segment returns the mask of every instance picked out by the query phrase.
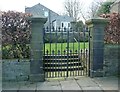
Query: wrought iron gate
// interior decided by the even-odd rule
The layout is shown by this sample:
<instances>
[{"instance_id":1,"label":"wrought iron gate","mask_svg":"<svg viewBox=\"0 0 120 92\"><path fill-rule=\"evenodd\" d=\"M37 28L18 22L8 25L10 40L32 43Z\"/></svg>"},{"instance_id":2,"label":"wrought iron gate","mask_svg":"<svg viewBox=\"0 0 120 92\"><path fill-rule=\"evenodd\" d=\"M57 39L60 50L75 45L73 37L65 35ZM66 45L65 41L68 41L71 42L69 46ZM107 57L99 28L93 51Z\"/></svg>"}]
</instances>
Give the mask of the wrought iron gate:
<instances>
[{"instance_id":1,"label":"wrought iron gate","mask_svg":"<svg viewBox=\"0 0 120 92\"><path fill-rule=\"evenodd\" d=\"M71 28L54 28L50 29L48 28L44 28L43 32L44 34L43 38L44 40L44 55L43 62L45 74L46 79L47 78L61 77L78 76L87 76L89 73L89 64L90 62L89 55L90 57L89 52L90 52L89 47L90 47L89 40L89 32L86 28L82 30L75 30Z\"/></svg>"}]
</instances>

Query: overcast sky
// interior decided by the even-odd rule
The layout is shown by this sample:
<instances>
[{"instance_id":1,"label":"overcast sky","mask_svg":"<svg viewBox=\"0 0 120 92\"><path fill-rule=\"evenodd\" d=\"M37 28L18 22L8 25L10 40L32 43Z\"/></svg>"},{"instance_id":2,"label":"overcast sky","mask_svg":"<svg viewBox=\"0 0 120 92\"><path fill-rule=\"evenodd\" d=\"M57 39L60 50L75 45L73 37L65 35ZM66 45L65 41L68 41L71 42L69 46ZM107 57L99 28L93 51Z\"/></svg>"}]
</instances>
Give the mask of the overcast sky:
<instances>
[{"instance_id":1,"label":"overcast sky","mask_svg":"<svg viewBox=\"0 0 120 92\"><path fill-rule=\"evenodd\" d=\"M50 9L59 14L63 14L65 10L64 9L64 2L67 0L0 0L0 10L3 11L8 11L9 10L21 12L25 12L25 7L31 7L39 3L45 6ZM80 0L81 4L82 2L83 11L86 15L86 12L90 6L90 4L95 0ZM81 20L83 20L84 22L84 20L81 16ZM102 0L104 1L106 0Z\"/></svg>"},{"instance_id":2,"label":"overcast sky","mask_svg":"<svg viewBox=\"0 0 120 92\"><path fill-rule=\"evenodd\" d=\"M66 0L0 0L0 10L4 11L13 10L21 12L24 12L25 8L25 6L30 7L35 5L36 4L40 3L45 6L58 13L58 12L61 13L64 11L64 5L63 5ZM84 3L83 4L84 6L88 6L93 0L81 0L79 1Z\"/></svg>"}]
</instances>

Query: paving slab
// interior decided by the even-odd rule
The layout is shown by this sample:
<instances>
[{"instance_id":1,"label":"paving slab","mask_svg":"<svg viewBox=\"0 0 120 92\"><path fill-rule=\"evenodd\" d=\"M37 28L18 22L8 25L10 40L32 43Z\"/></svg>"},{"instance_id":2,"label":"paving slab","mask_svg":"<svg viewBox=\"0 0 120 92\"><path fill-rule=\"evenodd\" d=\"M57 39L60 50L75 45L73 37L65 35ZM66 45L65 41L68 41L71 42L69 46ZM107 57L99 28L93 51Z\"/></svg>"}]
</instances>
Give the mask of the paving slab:
<instances>
[{"instance_id":1,"label":"paving slab","mask_svg":"<svg viewBox=\"0 0 120 92\"><path fill-rule=\"evenodd\" d=\"M116 77L99 77L95 78L83 77L73 77L75 78L70 78L58 79L54 80L54 79L48 81L42 82L26 82L28 81L20 82L3 82L2 87L3 85L2 89L3 91L1 92L47 92L45 91L54 92L74 92L72 91L77 92L118 92L118 78Z\"/></svg>"},{"instance_id":2,"label":"paving slab","mask_svg":"<svg viewBox=\"0 0 120 92\"><path fill-rule=\"evenodd\" d=\"M20 91L16 91L19 92L36 92L36 90L18 90Z\"/></svg>"},{"instance_id":3,"label":"paving slab","mask_svg":"<svg viewBox=\"0 0 120 92\"><path fill-rule=\"evenodd\" d=\"M99 87L82 87L82 90L103 90Z\"/></svg>"},{"instance_id":4,"label":"paving slab","mask_svg":"<svg viewBox=\"0 0 120 92\"><path fill-rule=\"evenodd\" d=\"M118 90L118 78L116 77L100 77L98 78L94 78L94 81L104 90Z\"/></svg>"},{"instance_id":5,"label":"paving slab","mask_svg":"<svg viewBox=\"0 0 120 92\"><path fill-rule=\"evenodd\" d=\"M103 92L105 91L99 90L84 90L81 92Z\"/></svg>"},{"instance_id":6,"label":"paving slab","mask_svg":"<svg viewBox=\"0 0 120 92\"><path fill-rule=\"evenodd\" d=\"M19 87L20 92L24 92L24 90L28 91L26 90L31 90L33 92L37 89L37 84L33 82L19 82L20 88Z\"/></svg>"},{"instance_id":7,"label":"paving slab","mask_svg":"<svg viewBox=\"0 0 120 92\"><path fill-rule=\"evenodd\" d=\"M35 92L64 92L61 90L38 90Z\"/></svg>"},{"instance_id":8,"label":"paving slab","mask_svg":"<svg viewBox=\"0 0 120 92\"><path fill-rule=\"evenodd\" d=\"M61 89L60 85L58 81L49 81L51 82L45 81L47 82L38 82L37 85L37 90L61 90Z\"/></svg>"},{"instance_id":9,"label":"paving slab","mask_svg":"<svg viewBox=\"0 0 120 92\"><path fill-rule=\"evenodd\" d=\"M82 77L78 79L78 77L76 80L79 85L83 88L84 87L88 88L91 87L96 87L97 89L98 86L91 78L87 77Z\"/></svg>"},{"instance_id":10,"label":"paving slab","mask_svg":"<svg viewBox=\"0 0 120 92\"><path fill-rule=\"evenodd\" d=\"M64 81L60 81L60 83L63 91L64 90L81 90L81 89L75 80L68 80Z\"/></svg>"},{"instance_id":11,"label":"paving slab","mask_svg":"<svg viewBox=\"0 0 120 92\"><path fill-rule=\"evenodd\" d=\"M0 92L20 92L17 90L3 90Z\"/></svg>"},{"instance_id":12,"label":"paving slab","mask_svg":"<svg viewBox=\"0 0 120 92\"><path fill-rule=\"evenodd\" d=\"M2 90L12 90L16 91L19 90L19 86L20 87L18 82L3 82L2 85Z\"/></svg>"}]
</instances>

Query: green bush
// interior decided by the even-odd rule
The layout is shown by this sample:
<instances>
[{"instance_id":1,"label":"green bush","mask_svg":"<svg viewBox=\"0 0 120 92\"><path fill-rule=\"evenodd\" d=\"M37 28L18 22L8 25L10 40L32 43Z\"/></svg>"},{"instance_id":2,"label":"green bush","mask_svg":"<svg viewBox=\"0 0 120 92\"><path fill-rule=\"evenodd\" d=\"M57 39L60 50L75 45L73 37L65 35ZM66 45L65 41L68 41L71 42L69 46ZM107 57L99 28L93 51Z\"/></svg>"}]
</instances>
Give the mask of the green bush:
<instances>
[{"instance_id":1,"label":"green bush","mask_svg":"<svg viewBox=\"0 0 120 92\"><path fill-rule=\"evenodd\" d=\"M1 28L2 32L2 59L17 59L30 58L30 45L27 44L30 44L30 40L31 36L30 27L31 22L28 19L27 21L27 17L28 17L32 16L29 14L17 12L11 11L7 11L9 12L3 12L2 15L2 19L1 17L2 23L2 30Z\"/></svg>"}]
</instances>

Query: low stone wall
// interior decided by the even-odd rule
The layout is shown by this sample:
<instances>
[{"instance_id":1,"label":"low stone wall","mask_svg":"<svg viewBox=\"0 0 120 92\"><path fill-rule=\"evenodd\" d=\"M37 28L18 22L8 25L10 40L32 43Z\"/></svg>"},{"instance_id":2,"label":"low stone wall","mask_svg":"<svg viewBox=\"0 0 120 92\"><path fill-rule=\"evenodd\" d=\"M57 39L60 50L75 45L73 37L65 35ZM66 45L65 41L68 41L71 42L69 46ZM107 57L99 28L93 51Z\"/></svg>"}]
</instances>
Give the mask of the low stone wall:
<instances>
[{"instance_id":1,"label":"low stone wall","mask_svg":"<svg viewBox=\"0 0 120 92\"><path fill-rule=\"evenodd\" d=\"M30 60L18 60L20 61L16 60L2 60L2 80L5 81L25 81L29 80L30 70ZM118 62L120 57L117 56L119 56L118 52L119 53L120 46L118 45L111 45L107 44L106 46L105 44L104 55L104 68L105 76L109 76L118 75Z\"/></svg>"},{"instance_id":2,"label":"low stone wall","mask_svg":"<svg viewBox=\"0 0 120 92\"><path fill-rule=\"evenodd\" d=\"M18 60L20 61L16 60L2 60L2 80L5 81L25 81L29 80L30 70L30 62L29 61L31 60Z\"/></svg>"},{"instance_id":3,"label":"low stone wall","mask_svg":"<svg viewBox=\"0 0 120 92\"><path fill-rule=\"evenodd\" d=\"M105 76L114 76L118 75L118 64L119 58L118 55L120 54L118 54L120 50L118 49L120 49L120 45L117 45L105 44L104 55L104 68Z\"/></svg>"}]
</instances>

